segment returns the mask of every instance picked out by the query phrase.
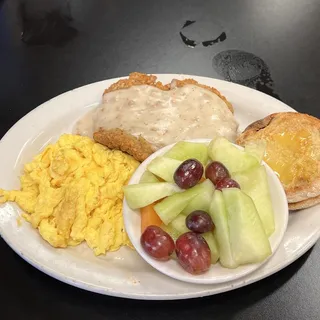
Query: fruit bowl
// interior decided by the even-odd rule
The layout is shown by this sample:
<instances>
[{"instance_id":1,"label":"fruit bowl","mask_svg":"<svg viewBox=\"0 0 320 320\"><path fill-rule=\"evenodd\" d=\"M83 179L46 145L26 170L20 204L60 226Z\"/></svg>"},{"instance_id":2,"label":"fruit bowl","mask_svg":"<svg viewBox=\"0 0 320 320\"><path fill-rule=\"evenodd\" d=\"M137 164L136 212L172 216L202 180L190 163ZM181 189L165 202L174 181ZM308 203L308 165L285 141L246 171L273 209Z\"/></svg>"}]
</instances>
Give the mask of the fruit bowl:
<instances>
[{"instance_id":1,"label":"fruit bowl","mask_svg":"<svg viewBox=\"0 0 320 320\"><path fill-rule=\"evenodd\" d=\"M162 261L156 260L146 253L140 242L141 234L141 217L139 209L134 210L130 208L125 198L123 202L123 215L126 231L135 249L142 258L153 267L160 272L168 276L178 280L192 283L205 284L212 284L228 282L242 277L254 271L269 260L275 252L281 242L287 227L288 219L288 207L285 193L281 184L277 176L271 168L266 163L262 163L266 170L274 216L275 231L270 235L269 240L272 254L263 261L258 263L242 265L233 269L222 267L221 263L212 264L209 270L203 274L195 275L189 273L183 269L174 257L168 261ZM156 158L162 155L172 148L174 143L157 151L145 160L137 169L127 185L138 184L148 165ZM203 143L209 145L210 139L194 139L187 142ZM235 147L242 149L239 145Z\"/></svg>"}]
</instances>

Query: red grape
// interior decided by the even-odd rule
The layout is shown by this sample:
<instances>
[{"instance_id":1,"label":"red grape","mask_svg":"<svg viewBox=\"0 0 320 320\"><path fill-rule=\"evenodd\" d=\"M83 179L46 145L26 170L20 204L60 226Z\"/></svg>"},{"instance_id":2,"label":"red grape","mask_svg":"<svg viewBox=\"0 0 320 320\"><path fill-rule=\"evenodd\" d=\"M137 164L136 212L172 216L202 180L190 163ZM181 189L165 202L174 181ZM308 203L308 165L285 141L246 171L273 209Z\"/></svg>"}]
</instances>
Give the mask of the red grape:
<instances>
[{"instance_id":1,"label":"red grape","mask_svg":"<svg viewBox=\"0 0 320 320\"><path fill-rule=\"evenodd\" d=\"M203 175L204 170L202 165L198 160L194 159L188 159L183 162L176 170L174 174L174 180L177 185L182 189L186 189L190 188L194 186L199 182Z\"/></svg>"},{"instance_id":2,"label":"red grape","mask_svg":"<svg viewBox=\"0 0 320 320\"><path fill-rule=\"evenodd\" d=\"M170 256L173 252L175 248L174 242L170 235L163 230L157 226L148 226L141 236L140 242L143 248L149 255L158 260L166 261L170 259Z\"/></svg>"},{"instance_id":3,"label":"red grape","mask_svg":"<svg viewBox=\"0 0 320 320\"><path fill-rule=\"evenodd\" d=\"M220 180L230 176L228 169L220 162L216 161L212 161L206 168L205 173L205 177L211 180L212 183L215 184Z\"/></svg>"},{"instance_id":4,"label":"red grape","mask_svg":"<svg viewBox=\"0 0 320 320\"><path fill-rule=\"evenodd\" d=\"M225 188L239 188L240 190L240 185L234 180L230 178L226 178L219 180L216 184L216 188L217 190L221 190Z\"/></svg>"},{"instance_id":5,"label":"red grape","mask_svg":"<svg viewBox=\"0 0 320 320\"><path fill-rule=\"evenodd\" d=\"M211 262L211 254L210 249L207 243L204 238L200 235L193 232L188 232L181 235L176 241L176 252L179 264L188 272L192 274L200 274L206 272L210 268Z\"/></svg>"},{"instance_id":6,"label":"red grape","mask_svg":"<svg viewBox=\"0 0 320 320\"><path fill-rule=\"evenodd\" d=\"M187 216L186 221L186 225L188 228L190 230L197 233L203 233L211 231L213 231L214 227L214 225L212 220L210 216L207 212L201 210L197 210L192 212Z\"/></svg>"}]
</instances>

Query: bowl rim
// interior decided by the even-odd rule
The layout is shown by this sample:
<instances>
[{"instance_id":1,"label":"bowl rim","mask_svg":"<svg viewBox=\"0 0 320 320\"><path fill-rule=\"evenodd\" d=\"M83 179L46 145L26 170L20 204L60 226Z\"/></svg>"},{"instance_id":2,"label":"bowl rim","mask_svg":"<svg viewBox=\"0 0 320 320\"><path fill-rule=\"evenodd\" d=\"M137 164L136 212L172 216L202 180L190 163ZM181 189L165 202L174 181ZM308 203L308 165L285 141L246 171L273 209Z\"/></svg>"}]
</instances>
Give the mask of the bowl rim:
<instances>
[{"instance_id":1,"label":"bowl rim","mask_svg":"<svg viewBox=\"0 0 320 320\"><path fill-rule=\"evenodd\" d=\"M240 266L234 269L222 268L228 270L246 269L251 270L238 276L231 277L225 280L219 280L212 278L205 280L198 276L187 273L179 266L181 269L181 275L174 276L169 272L163 270L162 266L173 260L165 262L159 261L154 259L144 252L140 244L140 241L136 241L136 237L133 236L130 231L129 221L126 217L134 212L139 214L139 209L131 209L127 203L125 197L123 199L123 215L125 228L129 238L133 246L137 252L148 264L161 273L176 280L197 284L219 284L229 282L243 277L255 271L268 261L275 253L279 247L282 241L287 228L289 217L289 210L284 189L278 177L268 164L261 160L261 163L266 169L268 177L272 176L272 181L276 181L277 186L281 194L278 194L278 198L282 200L282 202L279 206L284 206L282 210L284 223L279 229L280 234L278 235L276 243L272 248L272 254L263 261L259 263ZM200 138L196 139L184 139L163 147L154 152L139 165L126 185L138 184L142 175L143 175L146 170L146 166L155 158L162 155L173 147L177 143L183 141L187 142L204 143L208 145L213 139ZM244 149L243 147L231 142L233 145L242 150ZM275 231L270 237L274 236L277 232ZM181 276L182 272L186 276ZM137 180L138 182L132 183ZM278 210L273 210L279 212Z\"/></svg>"}]
</instances>

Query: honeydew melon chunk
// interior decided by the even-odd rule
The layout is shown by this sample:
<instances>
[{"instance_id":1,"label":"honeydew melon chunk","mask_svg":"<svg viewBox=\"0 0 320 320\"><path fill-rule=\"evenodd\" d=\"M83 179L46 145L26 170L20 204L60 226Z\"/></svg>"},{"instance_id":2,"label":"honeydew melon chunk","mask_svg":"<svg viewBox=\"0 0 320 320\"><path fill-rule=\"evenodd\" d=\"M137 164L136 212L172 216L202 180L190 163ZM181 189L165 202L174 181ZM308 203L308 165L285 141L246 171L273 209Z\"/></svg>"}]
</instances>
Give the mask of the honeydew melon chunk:
<instances>
[{"instance_id":1,"label":"honeydew melon chunk","mask_svg":"<svg viewBox=\"0 0 320 320\"><path fill-rule=\"evenodd\" d=\"M163 224L159 227L161 228L171 236L171 237L174 241L175 242L181 234L170 225L172 224L167 225ZM175 251L174 251L171 256L171 258L177 260L177 257Z\"/></svg>"},{"instance_id":2,"label":"honeydew melon chunk","mask_svg":"<svg viewBox=\"0 0 320 320\"><path fill-rule=\"evenodd\" d=\"M194 197L209 188L211 188L211 184L209 184L206 179L205 181L183 192L174 194L168 197L155 205L154 209L159 216L163 223L167 225L178 216Z\"/></svg>"},{"instance_id":3,"label":"honeydew melon chunk","mask_svg":"<svg viewBox=\"0 0 320 320\"><path fill-rule=\"evenodd\" d=\"M152 173L148 171L145 171L141 177L139 183L153 183L160 182L158 178Z\"/></svg>"},{"instance_id":4,"label":"honeydew melon chunk","mask_svg":"<svg viewBox=\"0 0 320 320\"><path fill-rule=\"evenodd\" d=\"M260 164L261 164L262 161L264 157L266 149L266 141L262 140L260 141L249 141L245 144L244 149L247 153L255 157L256 157Z\"/></svg>"},{"instance_id":5,"label":"honeydew melon chunk","mask_svg":"<svg viewBox=\"0 0 320 320\"><path fill-rule=\"evenodd\" d=\"M238 265L233 258L231 249L229 233L228 221L227 216L227 212L223 196L221 191L215 190L213 194L212 201L210 205L209 212L215 226L215 234L217 241L219 249L220 258L220 262L223 267L232 269L238 267Z\"/></svg>"},{"instance_id":6,"label":"honeydew melon chunk","mask_svg":"<svg viewBox=\"0 0 320 320\"><path fill-rule=\"evenodd\" d=\"M233 259L237 264L241 265L261 262L273 253L267 236L265 232L260 218L253 201L249 196L237 188L230 188L228 189L223 189L222 192L226 207L229 232L230 245Z\"/></svg>"},{"instance_id":7,"label":"honeydew melon chunk","mask_svg":"<svg viewBox=\"0 0 320 320\"><path fill-rule=\"evenodd\" d=\"M215 264L219 259L219 251L217 242L214 235L214 232L209 232L201 234L203 236L207 243L210 249L211 253L211 264Z\"/></svg>"},{"instance_id":8,"label":"honeydew melon chunk","mask_svg":"<svg viewBox=\"0 0 320 320\"><path fill-rule=\"evenodd\" d=\"M208 148L206 144L193 142L181 141L175 144L171 149L164 154L164 157L170 158L182 161L184 161L191 158L196 159L202 163L204 165L206 165L208 161Z\"/></svg>"},{"instance_id":9,"label":"honeydew melon chunk","mask_svg":"<svg viewBox=\"0 0 320 320\"><path fill-rule=\"evenodd\" d=\"M182 233L173 228L172 224L171 223L167 225L163 224L160 227L171 236L174 241L178 240L177 239Z\"/></svg>"},{"instance_id":10,"label":"honeydew melon chunk","mask_svg":"<svg viewBox=\"0 0 320 320\"><path fill-rule=\"evenodd\" d=\"M147 170L155 175L168 182L174 182L174 174L176 170L180 165L183 162L175 159L168 158L161 156L162 157L157 157L150 162L147 167Z\"/></svg>"},{"instance_id":11,"label":"honeydew melon chunk","mask_svg":"<svg viewBox=\"0 0 320 320\"><path fill-rule=\"evenodd\" d=\"M242 191L246 193L253 201L255 205L263 225L265 231L268 238L275 230L274 212L272 204L270 192L267 175L265 167L261 165L248 170L241 173L236 173L233 177L239 184Z\"/></svg>"},{"instance_id":12,"label":"honeydew melon chunk","mask_svg":"<svg viewBox=\"0 0 320 320\"><path fill-rule=\"evenodd\" d=\"M129 207L132 209L142 208L158 200L182 191L178 186L172 183L166 182L157 182L155 183L145 183L129 185L123 187L124 195Z\"/></svg>"},{"instance_id":13,"label":"honeydew melon chunk","mask_svg":"<svg viewBox=\"0 0 320 320\"><path fill-rule=\"evenodd\" d=\"M202 210L206 212L209 212L209 208L212 200L212 196L215 188L212 182L208 179L204 182L209 185L211 185L211 188L208 188L191 200L189 204L183 210L181 213L184 215L187 215L196 210Z\"/></svg>"},{"instance_id":14,"label":"honeydew melon chunk","mask_svg":"<svg viewBox=\"0 0 320 320\"><path fill-rule=\"evenodd\" d=\"M175 229L179 234L182 234L191 231L187 228L186 223L186 216L180 214L173 220L172 220L170 224L174 230Z\"/></svg>"},{"instance_id":15,"label":"honeydew melon chunk","mask_svg":"<svg viewBox=\"0 0 320 320\"><path fill-rule=\"evenodd\" d=\"M224 137L217 137L210 142L208 149L209 155L212 160L221 162L229 171L231 173L239 172L244 171L251 168L259 165L259 162L256 157L248 153L243 150L239 149Z\"/></svg>"}]
</instances>

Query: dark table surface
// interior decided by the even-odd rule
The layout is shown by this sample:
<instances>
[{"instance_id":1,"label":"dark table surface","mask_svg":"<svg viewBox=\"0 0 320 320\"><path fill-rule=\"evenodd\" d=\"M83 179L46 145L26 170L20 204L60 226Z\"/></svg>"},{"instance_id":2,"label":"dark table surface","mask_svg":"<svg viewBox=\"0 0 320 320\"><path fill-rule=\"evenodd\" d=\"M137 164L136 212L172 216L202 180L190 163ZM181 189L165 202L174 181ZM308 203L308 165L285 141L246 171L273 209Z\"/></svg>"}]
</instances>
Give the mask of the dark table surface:
<instances>
[{"instance_id":1,"label":"dark table surface","mask_svg":"<svg viewBox=\"0 0 320 320\"><path fill-rule=\"evenodd\" d=\"M104 79L126 75L133 71L152 73L184 73L225 79L255 88L280 99L297 110L320 117L318 97L320 85L320 2L316 0L272 0L268 1L248 0L239 1L233 0L215 1L201 0L162 1L140 0L82 0L22 1L8 0L0 3L0 132L1 136L20 118L43 102L61 93L77 87ZM132 301L97 295L74 288L46 276L23 261L0 239L0 269L1 319L196 319L320 319L320 245L316 244L310 251L290 266L265 280L235 291L215 296L187 301L157 302ZM183 28L187 20L190 24Z\"/></svg>"}]
</instances>

